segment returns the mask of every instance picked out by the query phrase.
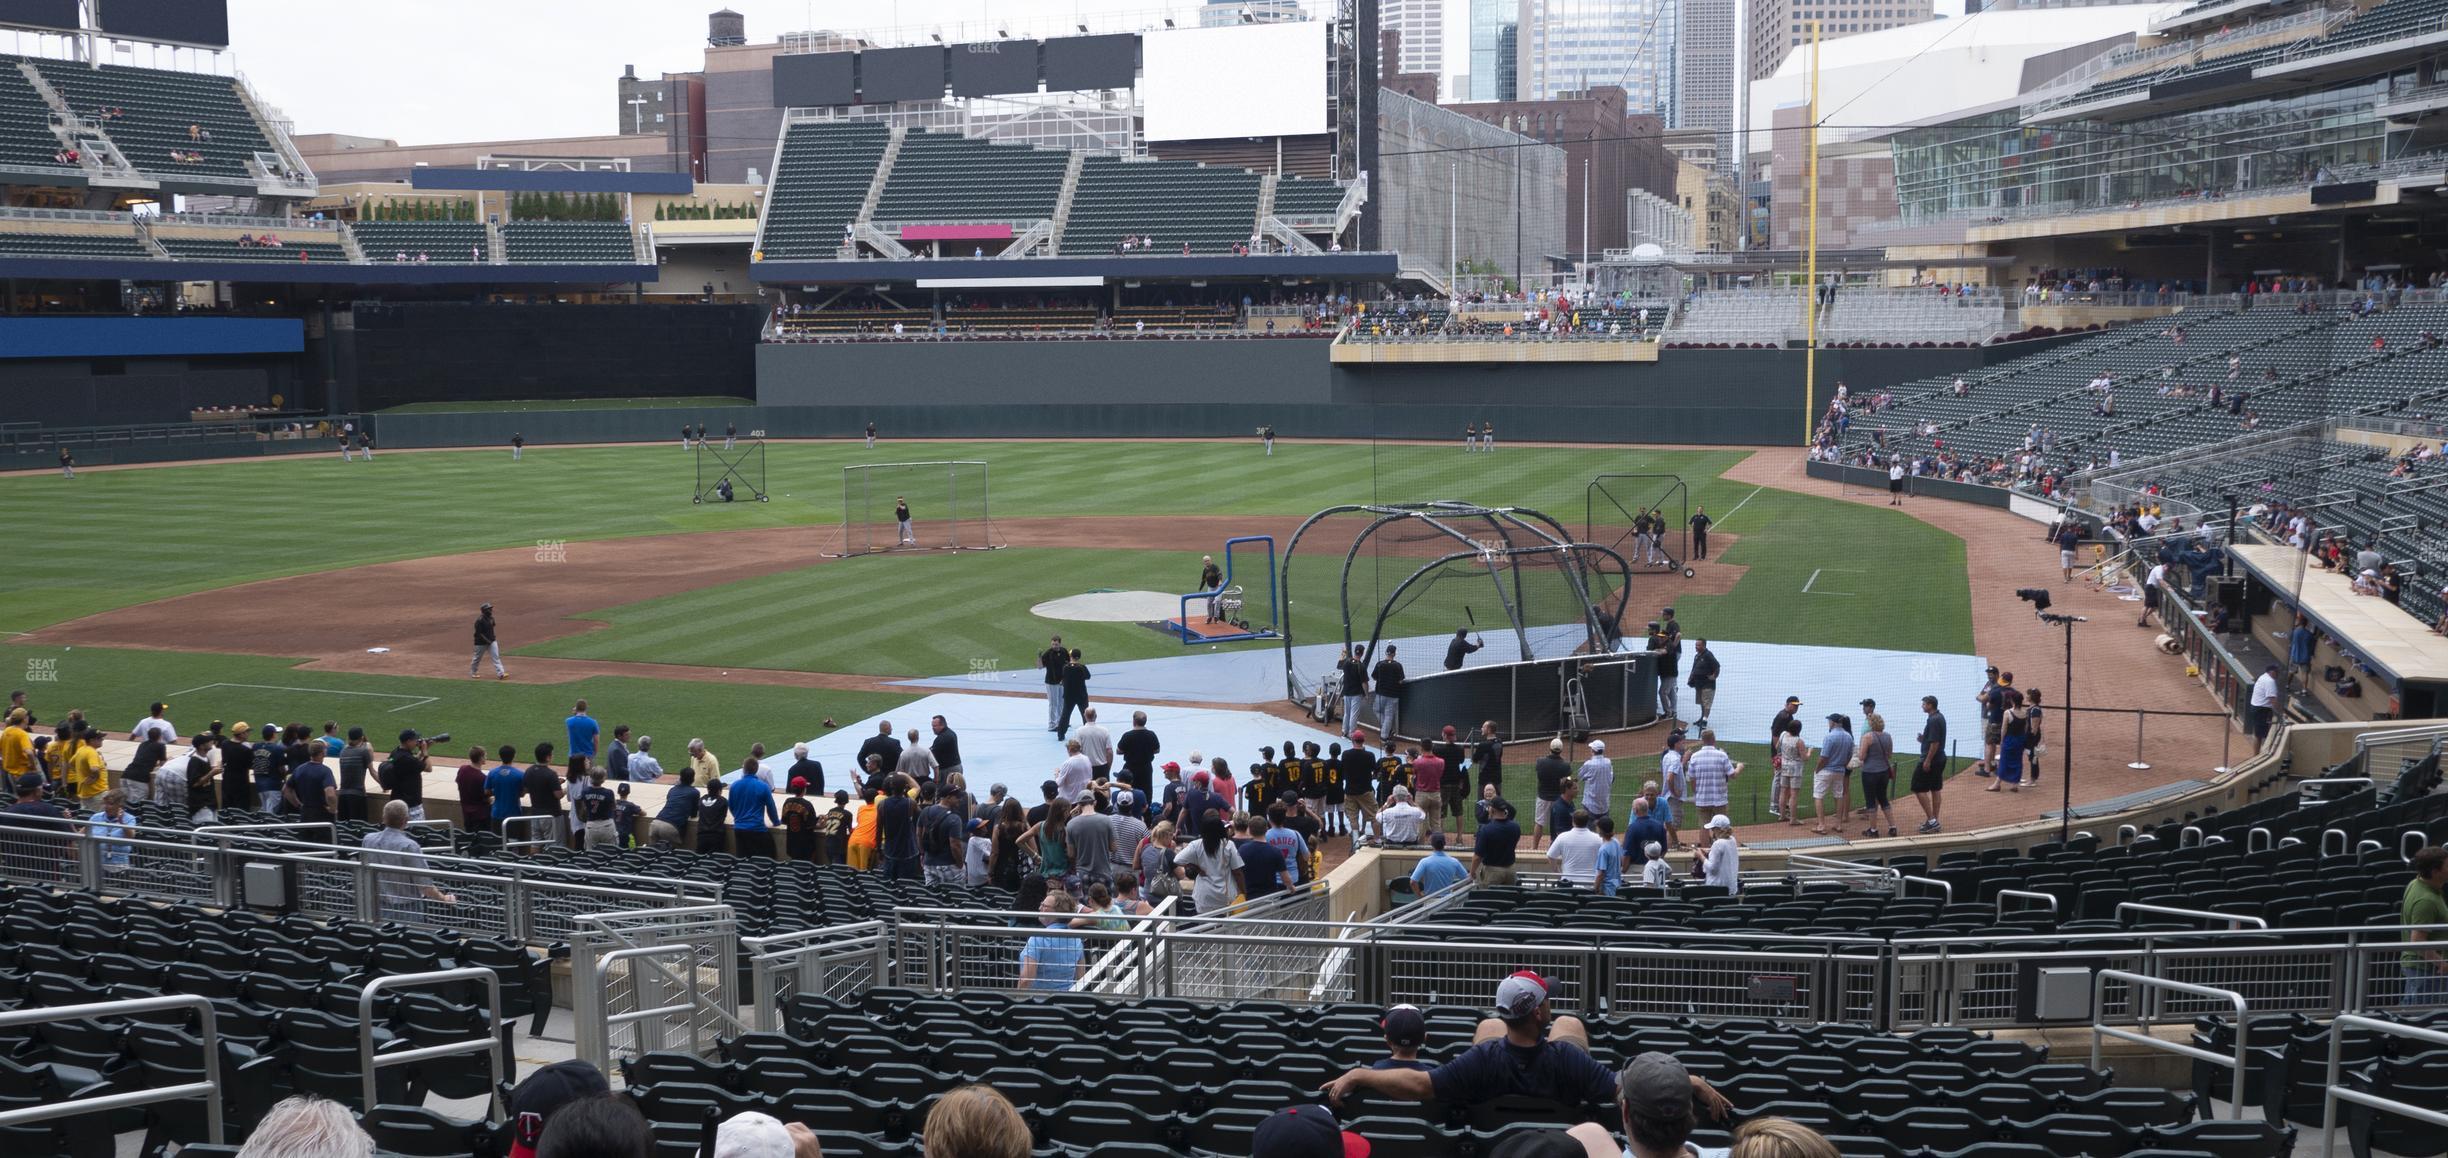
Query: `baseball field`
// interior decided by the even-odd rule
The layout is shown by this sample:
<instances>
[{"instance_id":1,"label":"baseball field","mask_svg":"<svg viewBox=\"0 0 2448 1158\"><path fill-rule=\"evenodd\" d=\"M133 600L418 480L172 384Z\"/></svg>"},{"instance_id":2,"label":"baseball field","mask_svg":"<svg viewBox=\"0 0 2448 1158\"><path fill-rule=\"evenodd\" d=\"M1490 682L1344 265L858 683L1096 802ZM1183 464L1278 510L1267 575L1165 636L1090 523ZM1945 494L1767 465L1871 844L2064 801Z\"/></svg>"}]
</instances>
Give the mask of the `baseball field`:
<instances>
[{"instance_id":1,"label":"baseball field","mask_svg":"<svg viewBox=\"0 0 2448 1158\"><path fill-rule=\"evenodd\" d=\"M1452 445L1280 442L1270 458L1252 441L771 443L766 449L768 502L691 504L697 457L674 441L650 446L505 448L257 460L0 478L0 507L21 537L0 578L0 669L48 721L75 707L116 730L165 698L182 728L246 718L411 726L490 746L554 738L573 698L674 748L691 735L727 752L871 715L925 694L892 681L1025 666L1053 629L1098 663L1182 654L1180 642L1137 623L1050 623L1030 611L1039 602L1101 590L1190 591L1200 559L1235 534L1288 535L1303 517L1332 503L1448 500L1539 508L1578 529L1592 479L1605 473L1678 475L1716 522L1713 553L1692 578L1645 574L1634 581L1633 615L1672 603L1691 637L1967 655L1974 649L1962 541L1898 511L1724 479L1752 451L1522 446L1471 455ZM948 459L991 463L991 515L1008 549L825 558L843 514L843 466ZM479 603L496 603L511 679L468 679L469 627Z\"/></svg>"}]
</instances>

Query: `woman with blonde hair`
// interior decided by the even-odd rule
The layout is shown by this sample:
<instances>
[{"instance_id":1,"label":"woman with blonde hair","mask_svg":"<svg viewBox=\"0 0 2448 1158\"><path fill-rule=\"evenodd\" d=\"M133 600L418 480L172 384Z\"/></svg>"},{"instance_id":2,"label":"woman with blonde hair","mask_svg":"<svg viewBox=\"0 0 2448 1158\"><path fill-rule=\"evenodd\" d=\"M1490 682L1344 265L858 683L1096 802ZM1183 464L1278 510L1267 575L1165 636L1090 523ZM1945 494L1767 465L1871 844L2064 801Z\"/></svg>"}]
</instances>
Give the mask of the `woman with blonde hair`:
<instances>
[{"instance_id":1,"label":"woman with blonde hair","mask_svg":"<svg viewBox=\"0 0 2448 1158\"><path fill-rule=\"evenodd\" d=\"M1011 1102L991 1086L967 1084L937 1099L921 1126L925 1158L1030 1158L1033 1148L1030 1129Z\"/></svg>"},{"instance_id":2,"label":"woman with blonde hair","mask_svg":"<svg viewBox=\"0 0 2448 1158\"><path fill-rule=\"evenodd\" d=\"M1771 1117L1757 1119L1744 1123L1736 1132L1734 1143L1729 1152L1729 1158L1840 1158L1838 1149L1824 1137L1810 1128L1788 1119Z\"/></svg>"},{"instance_id":3,"label":"woman with blonde hair","mask_svg":"<svg viewBox=\"0 0 2448 1158\"><path fill-rule=\"evenodd\" d=\"M1892 737L1888 732L1882 715L1874 711L1865 715L1866 728L1857 743L1861 761L1859 770L1864 792L1864 815L1869 824L1863 835L1874 838L1880 834L1880 815L1885 814L1886 835L1893 837L1897 835L1890 799L1895 772Z\"/></svg>"}]
</instances>

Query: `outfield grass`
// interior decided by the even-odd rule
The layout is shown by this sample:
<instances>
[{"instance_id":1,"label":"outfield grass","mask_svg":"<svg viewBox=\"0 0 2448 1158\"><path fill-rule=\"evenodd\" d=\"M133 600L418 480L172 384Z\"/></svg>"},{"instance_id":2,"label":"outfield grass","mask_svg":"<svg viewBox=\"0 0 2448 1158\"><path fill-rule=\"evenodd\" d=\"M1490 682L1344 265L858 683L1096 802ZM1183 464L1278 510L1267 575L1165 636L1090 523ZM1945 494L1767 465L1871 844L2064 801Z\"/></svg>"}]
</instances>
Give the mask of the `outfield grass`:
<instances>
[{"instance_id":1,"label":"outfield grass","mask_svg":"<svg viewBox=\"0 0 2448 1158\"><path fill-rule=\"evenodd\" d=\"M741 407L755 405L754 399L731 396L684 396L680 397L641 397L435 402L408 403L376 411L381 414L543 411L666 408Z\"/></svg>"},{"instance_id":2,"label":"outfield grass","mask_svg":"<svg viewBox=\"0 0 2448 1158\"><path fill-rule=\"evenodd\" d=\"M135 723L156 699L170 702L169 718L192 735L213 720L303 722L317 728L326 720L364 727L380 747L405 727L453 733L449 756L461 757L469 744L516 744L524 753L540 740L564 745L563 721L577 698L586 698L606 732L620 722L656 739L655 750L668 769L676 767L687 738L700 737L732 767L752 744L817 735L827 716L846 723L895 708L916 696L707 682L604 677L546 686L516 681L393 677L296 670L294 659L91 648L51 648L0 644L0 668L13 688L24 688L38 717L53 722L75 707L114 732Z\"/></svg>"},{"instance_id":3,"label":"outfield grass","mask_svg":"<svg viewBox=\"0 0 2448 1158\"><path fill-rule=\"evenodd\" d=\"M692 504L696 456L671 443L604 448L534 447L515 465L506 449L382 455L375 462L343 462L334 456L225 462L155 469L86 472L71 482L48 474L0 478L0 517L23 529L72 525L96 543L115 544L111 566L96 551L21 551L0 574L0 631L21 631L118 606L247 581L368 562L567 540L755 527L832 525L842 520L842 465L957 458L992 462L993 512L999 516L1209 514L1304 515L1338 502L1450 499L1538 507L1578 526L1589 480L1600 473L1667 472L1711 480L1747 452L1528 448L1475 456L1451 447L1280 443L1272 459L1243 444L1151 442L886 443L873 450L847 441L768 445L768 503ZM1729 509L1752 488L1712 483L1700 495L1715 512Z\"/></svg>"},{"instance_id":4,"label":"outfield grass","mask_svg":"<svg viewBox=\"0 0 2448 1158\"><path fill-rule=\"evenodd\" d=\"M1027 666L1052 629L1094 663L1183 654L1178 640L1136 624L1042 620L1028 612L1039 601L1101 589L1179 591L1194 587L1201 560L1194 553L1014 548L990 553L884 555L767 576L594 613L610 627L522 648L519 654L569 658L744 666L885 676L945 676L970 670L973 660L1006 668ZM1281 646L1253 640L1225 647Z\"/></svg>"}]
</instances>

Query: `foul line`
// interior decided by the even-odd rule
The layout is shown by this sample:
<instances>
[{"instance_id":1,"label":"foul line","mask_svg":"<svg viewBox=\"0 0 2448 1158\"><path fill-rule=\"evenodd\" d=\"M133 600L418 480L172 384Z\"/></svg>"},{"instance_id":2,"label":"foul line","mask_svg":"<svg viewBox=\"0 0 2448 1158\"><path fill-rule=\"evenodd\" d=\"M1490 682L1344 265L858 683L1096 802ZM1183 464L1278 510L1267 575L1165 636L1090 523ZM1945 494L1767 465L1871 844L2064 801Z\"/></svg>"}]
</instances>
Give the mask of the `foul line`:
<instances>
[{"instance_id":1,"label":"foul line","mask_svg":"<svg viewBox=\"0 0 2448 1158\"><path fill-rule=\"evenodd\" d=\"M1748 495L1722 517L1712 521L1712 529L1722 529L1723 524L1759 493L1765 489L1763 484Z\"/></svg>"},{"instance_id":2,"label":"foul line","mask_svg":"<svg viewBox=\"0 0 2448 1158\"><path fill-rule=\"evenodd\" d=\"M262 685L246 683L212 683L167 694L162 698L169 700L202 691L218 688L238 688L262 690L275 690L303 693L395 698L413 701L390 710L391 713L405 711L438 701L439 697L418 697L395 693L382 693L277 685Z\"/></svg>"},{"instance_id":3,"label":"foul line","mask_svg":"<svg viewBox=\"0 0 2448 1158\"><path fill-rule=\"evenodd\" d=\"M1818 592L1811 589L1823 572L1845 573L1849 574L1860 572L1849 569L1828 569L1824 568L1814 570L1801 589L1801 593L1841 596L1848 597L1856 593L1840 592Z\"/></svg>"}]
</instances>

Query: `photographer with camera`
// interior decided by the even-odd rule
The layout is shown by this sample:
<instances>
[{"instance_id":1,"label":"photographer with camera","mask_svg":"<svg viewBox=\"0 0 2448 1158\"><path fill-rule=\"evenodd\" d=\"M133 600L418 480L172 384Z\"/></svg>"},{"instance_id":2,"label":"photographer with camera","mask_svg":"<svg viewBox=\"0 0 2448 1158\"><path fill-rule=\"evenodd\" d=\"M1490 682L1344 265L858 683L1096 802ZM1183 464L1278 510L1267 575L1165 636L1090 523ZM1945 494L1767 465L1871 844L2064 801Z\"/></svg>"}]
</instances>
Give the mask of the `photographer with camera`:
<instances>
[{"instance_id":1,"label":"photographer with camera","mask_svg":"<svg viewBox=\"0 0 2448 1158\"><path fill-rule=\"evenodd\" d=\"M422 738L416 729L410 728L400 732L398 746L393 749L381 768L380 783L393 800L405 804L410 822L426 820L424 805L424 777L429 764L429 750L432 743L450 741L450 733L442 733L430 739Z\"/></svg>"}]
</instances>

